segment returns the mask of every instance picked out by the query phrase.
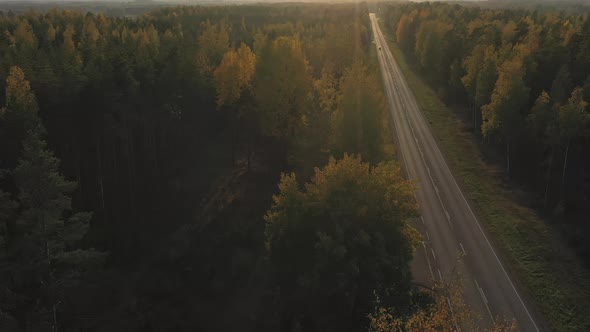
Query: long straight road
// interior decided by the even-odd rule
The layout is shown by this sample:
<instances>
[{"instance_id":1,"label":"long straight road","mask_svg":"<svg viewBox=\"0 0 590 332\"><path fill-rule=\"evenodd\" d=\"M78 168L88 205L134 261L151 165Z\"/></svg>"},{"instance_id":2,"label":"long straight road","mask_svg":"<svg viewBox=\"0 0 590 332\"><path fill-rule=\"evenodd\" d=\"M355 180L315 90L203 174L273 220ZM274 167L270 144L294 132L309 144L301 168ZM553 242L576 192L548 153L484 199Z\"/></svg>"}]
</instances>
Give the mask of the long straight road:
<instances>
[{"instance_id":1,"label":"long straight road","mask_svg":"<svg viewBox=\"0 0 590 332\"><path fill-rule=\"evenodd\" d=\"M375 14L371 13L370 17L386 92L395 129L402 164L409 178L418 182L419 188L417 196L422 216L419 227L425 236L422 257L427 258L425 268L433 281L461 283L466 303L480 316L479 327L489 328L496 319L514 320L520 331L540 331L541 329L523 300L455 180L405 79L391 52L378 24Z\"/></svg>"}]
</instances>

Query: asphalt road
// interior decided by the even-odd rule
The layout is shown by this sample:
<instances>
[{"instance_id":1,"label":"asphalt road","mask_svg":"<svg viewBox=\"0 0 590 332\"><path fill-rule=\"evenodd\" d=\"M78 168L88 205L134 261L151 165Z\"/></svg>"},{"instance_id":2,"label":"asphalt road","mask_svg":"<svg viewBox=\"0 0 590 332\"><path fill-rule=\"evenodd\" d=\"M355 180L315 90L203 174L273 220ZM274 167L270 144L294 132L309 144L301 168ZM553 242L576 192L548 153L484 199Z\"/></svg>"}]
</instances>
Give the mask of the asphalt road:
<instances>
[{"instance_id":1,"label":"asphalt road","mask_svg":"<svg viewBox=\"0 0 590 332\"><path fill-rule=\"evenodd\" d=\"M424 269L432 282L453 283L462 285L466 304L481 317L478 325L482 328L489 328L496 319L514 320L520 331L541 331L541 327L519 293L497 254L464 196L439 149L427 123L393 56L379 27L375 14L371 13L370 17L386 92L395 128L397 144L401 155L402 165L409 178L418 182L419 189L416 195L421 208L421 218L417 226L426 239L419 257L425 261Z\"/></svg>"}]
</instances>

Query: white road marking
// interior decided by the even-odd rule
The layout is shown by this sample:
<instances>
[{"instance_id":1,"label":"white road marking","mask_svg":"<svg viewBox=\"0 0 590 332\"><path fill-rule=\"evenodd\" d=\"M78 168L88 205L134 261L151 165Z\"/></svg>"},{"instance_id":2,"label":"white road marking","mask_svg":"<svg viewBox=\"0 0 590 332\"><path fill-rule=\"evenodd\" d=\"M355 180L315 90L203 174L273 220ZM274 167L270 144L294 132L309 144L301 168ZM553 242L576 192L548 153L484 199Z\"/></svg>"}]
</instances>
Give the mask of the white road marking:
<instances>
[{"instance_id":1,"label":"white road marking","mask_svg":"<svg viewBox=\"0 0 590 332\"><path fill-rule=\"evenodd\" d=\"M482 291L484 290L480 288L481 292L481 294L485 303L487 304L489 303L486 296L485 295L484 291Z\"/></svg>"},{"instance_id":2,"label":"white road marking","mask_svg":"<svg viewBox=\"0 0 590 332\"><path fill-rule=\"evenodd\" d=\"M434 282L435 278L433 272L428 256L425 244L423 241L422 244L424 249L425 255L429 269L431 276L431 277Z\"/></svg>"},{"instance_id":3,"label":"white road marking","mask_svg":"<svg viewBox=\"0 0 590 332\"><path fill-rule=\"evenodd\" d=\"M432 247L431 250L434 260L435 259L436 261L436 256L434 251Z\"/></svg>"},{"instance_id":4,"label":"white road marking","mask_svg":"<svg viewBox=\"0 0 590 332\"><path fill-rule=\"evenodd\" d=\"M452 230L453 229L454 229L450 218L450 214L448 213L440 195L440 192L437 185L436 185L434 180L431 174L430 169L427 165L423 154L422 151L419 146L418 146L424 166L426 167L430 180L434 188L442 208L443 208L447 220ZM418 144L418 140L416 139L415 139L417 144Z\"/></svg>"},{"instance_id":5,"label":"white road marking","mask_svg":"<svg viewBox=\"0 0 590 332\"><path fill-rule=\"evenodd\" d=\"M426 235L428 240L430 240L430 237L428 231L426 231Z\"/></svg>"},{"instance_id":6,"label":"white road marking","mask_svg":"<svg viewBox=\"0 0 590 332\"><path fill-rule=\"evenodd\" d=\"M481 288L478 289L481 297L485 304L487 304L488 303L486 298L485 297Z\"/></svg>"},{"instance_id":7,"label":"white road marking","mask_svg":"<svg viewBox=\"0 0 590 332\"><path fill-rule=\"evenodd\" d=\"M443 282L443 279L442 274L439 268L438 271L439 277L441 282Z\"/></svg>"},{"instance_id":8,"label":"white road marking","mask_svg":"<svg viewBox=\"0 0 590 332\"><path fill-rule=\"evenodd\" d=\"M466 252L462 243L460 241L459 243L461 248L464 255L466 255Z\"/></svg>"},{"instance_id":9,"label":"white road marking","mask_svg":"<svg viewBox=\"0 0 590 332\"><path fill-rule=\"evenodd\" d=\"M495 320L488 305L488 301L485 295L483 290L479 285L476 279L474 279L476 286L478 290L486 308L493 324L494 322L495 324Z\"/></svg>"}]
</instances>

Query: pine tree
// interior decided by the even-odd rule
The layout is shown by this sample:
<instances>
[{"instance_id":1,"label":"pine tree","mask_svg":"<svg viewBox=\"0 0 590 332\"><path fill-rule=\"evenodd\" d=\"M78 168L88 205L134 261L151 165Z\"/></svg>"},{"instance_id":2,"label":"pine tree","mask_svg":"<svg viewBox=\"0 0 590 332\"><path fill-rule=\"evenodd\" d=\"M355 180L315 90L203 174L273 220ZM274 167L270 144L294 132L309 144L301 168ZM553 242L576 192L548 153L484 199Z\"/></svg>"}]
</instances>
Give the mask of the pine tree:
<instances>
[{"instance_id":1,"label":"pine tree","mask_svg":"<svg viewBox=\"0 0 590 332\"><path fill-rule=\"evenodd\" d=\"M57 282L71 276L70 272L91 266L104 258L104 254L93 250L70 250L86 234L91 217L91 213L77 213L65 220L64 215L71 210L71 195L77 184L67 180L59 172L59 161L36 132L30 131L23 143L23 150L21 159L12 173L18 189L18 197L22 210L18 218L18 225L21 236L12 249L13 254L19 257L18 261L33 265L33 270L45 286L47 294L47 304L51 311L52 330L57 330L57 289L61 283Z\"/></svg>"}]
</instances>

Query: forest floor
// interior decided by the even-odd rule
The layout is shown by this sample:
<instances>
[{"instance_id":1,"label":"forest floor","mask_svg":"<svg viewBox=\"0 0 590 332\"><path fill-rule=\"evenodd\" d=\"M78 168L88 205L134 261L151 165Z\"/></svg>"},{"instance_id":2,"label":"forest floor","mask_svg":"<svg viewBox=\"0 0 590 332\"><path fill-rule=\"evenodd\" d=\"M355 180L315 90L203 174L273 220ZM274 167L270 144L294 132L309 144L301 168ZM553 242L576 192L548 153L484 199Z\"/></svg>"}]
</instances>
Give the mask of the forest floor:
<instances>
[{"instance_id":1,"label":"forest floor","mask_svg":"<svg viewBox=\"0 0 590 332\"><path fill-rule=\"evenodd\" d=\"M447 105L439 98L434 90L412 70L398 45L392 40L388 28L381 27L388 36L389 46L417 99L420 107L428 120L433 133L464 193L489 232L493 237L494 244L500 251L508 264L511 274L516 276L520 285L534 302L551 330L556 331L590 331L590 272L560 236L535 210L520 203L522 193L506 183L502 175L494 166L485 163L481 150L474 135L470 133L467 125L460 119L459 110Z\"/></svg>"},{"instance_id":2,"label":"forest floor","mask_svg":"<svg viewBox=\"0 0 590 332\"><path fill-rule=\"evenodd\" d=\"M154 244L157 249L143 257L133 266L102 271L92 277L76 291L67 305L77 304L67 308L74 320L62 322L66 330L150 331L154 330L199 331L232 331L240 329L248 331L277 331L272 289L269 285L264 245L264 213L271 204L271 197L276 191L280 172L276 169L254 168L248 172L241 163L227 172L220 172L206 197L202 212L193 223L184 225Z\"/></svg>"}]
</instances>

